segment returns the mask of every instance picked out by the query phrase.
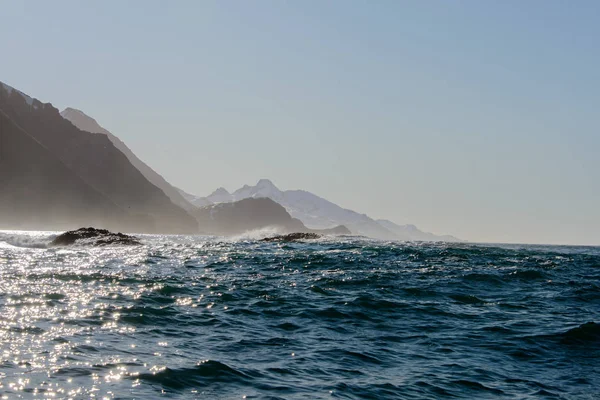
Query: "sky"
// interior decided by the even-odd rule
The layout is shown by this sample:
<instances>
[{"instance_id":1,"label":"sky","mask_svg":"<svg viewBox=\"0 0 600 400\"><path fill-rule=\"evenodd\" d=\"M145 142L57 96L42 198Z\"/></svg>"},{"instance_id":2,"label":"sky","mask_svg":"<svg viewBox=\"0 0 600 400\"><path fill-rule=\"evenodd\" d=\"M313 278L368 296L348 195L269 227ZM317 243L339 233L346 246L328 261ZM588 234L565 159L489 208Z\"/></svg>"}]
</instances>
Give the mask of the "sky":
<instances>
[{"instance_id":1,"label":"sky","mask_svg":"<svg viewBox=\"0 0 600 400\"><path fill-rule=\"evenodd\" d=\"M207 195L220 186L231 191L267 177L282 189L305 189L352 210L440 234L451 234L470 241L600 245L600 50L600 2L555 0L453 1L356 0L157 1L147 0L63 1L0 1L0 80L60 109L70 106L82 110L124 141L143 160L174 185L196 195Z\"/></svg>"}]
</instances>

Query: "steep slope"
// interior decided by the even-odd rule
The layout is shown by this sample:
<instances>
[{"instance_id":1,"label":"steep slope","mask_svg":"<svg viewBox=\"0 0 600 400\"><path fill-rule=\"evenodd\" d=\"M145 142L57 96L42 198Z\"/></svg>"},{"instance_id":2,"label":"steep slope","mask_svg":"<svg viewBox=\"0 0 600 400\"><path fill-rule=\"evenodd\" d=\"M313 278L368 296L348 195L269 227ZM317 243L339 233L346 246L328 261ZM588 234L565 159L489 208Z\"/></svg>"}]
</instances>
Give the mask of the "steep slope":
<instances>
[{"instance_id":1,"label":"steep slope","mask_svg":"<svg viewBox=\"0 0 600 400\"><path fill-rule=\"evenodd\" d=\"M86 225L94 225L114 229L121 229L126 225L139 225L148 221L135 221L134 218L84 181L40 143L22 129L0 109L0 229L39 229L60 230Z\"/></svg>"},{"instance_id":2,"label":"steep slope","mask_svg":"<svg viewBox=\"0 0 600 400\"><path fill-rule=\"evenodd\" d=\"M120 139L98 124L96 120L90 117L81 111L73 108L67 108L60 113L62 117L68 120L79 129L87 132L104 134L108 137L115 147L121 151L128 159L134 167L138 169L147 180L154 185L159 188L170 198L172 202L188 211L194 209L194 206L187 201L181 194L160 175L136 156Z\"/></svg>"},{"instance_id":3,"label":"steep slope","mask_svg":"<svg viewBox=\"0 0 600 400\"><path fill-rule=\"evenodd\" d=\"M195 232L198 224L187 212L174 204L170 200L162 191L147 180L112 143L106 135L86 132L75 127L72 123L61 117L57 109L50 104L43 104L2 83L0 87L0 108L13 123L33 138L84 182L129 214L139 215L139 219L147 222L130 227L135 230L142 228L145 232L179 233ZM32 192L33 196L45 194ZM17 153L26 157L28 153Z\"/></svg>"},{"instance_id":4,"label":"steep slope","mask_svg":"<svg viewBox=\"0 0 600 400\"><path fill-rule=\"evenodd\" d=\"M311 232L329 234L347 234L351 233L344 227L338 227L328 230L313 230L306 228L302 222L290 216L283 206L268 198L248 198L237 201L210 205L197 210L193 213L199 222L201 232L209 234L224 235L234 235L265 228L273 228L283 233L300 232Z\"/></svg>"}]
</instances>

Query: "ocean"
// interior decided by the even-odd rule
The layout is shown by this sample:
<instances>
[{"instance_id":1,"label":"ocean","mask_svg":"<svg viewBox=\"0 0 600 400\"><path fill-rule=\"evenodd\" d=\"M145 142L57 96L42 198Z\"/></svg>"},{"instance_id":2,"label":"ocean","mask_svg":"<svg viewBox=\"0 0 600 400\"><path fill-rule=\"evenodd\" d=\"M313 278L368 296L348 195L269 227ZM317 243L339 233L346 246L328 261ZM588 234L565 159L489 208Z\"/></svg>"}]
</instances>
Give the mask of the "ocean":
<instances>
[{"instance_id":1,"label":"ocean","mask_svg":"<svg viewBox=\"0 0 600 400\"><path fill-rule=\"evenodd\" d=\"M263 243L250 236L227 239L213 237L141 235L144 246L123 246L46 248L55 233L1 231L0 244L0 398L78 398L291 399L600 399L600 247L385 242L357 237L328 238L298 243Z\"/></svg>"}]
</instances>

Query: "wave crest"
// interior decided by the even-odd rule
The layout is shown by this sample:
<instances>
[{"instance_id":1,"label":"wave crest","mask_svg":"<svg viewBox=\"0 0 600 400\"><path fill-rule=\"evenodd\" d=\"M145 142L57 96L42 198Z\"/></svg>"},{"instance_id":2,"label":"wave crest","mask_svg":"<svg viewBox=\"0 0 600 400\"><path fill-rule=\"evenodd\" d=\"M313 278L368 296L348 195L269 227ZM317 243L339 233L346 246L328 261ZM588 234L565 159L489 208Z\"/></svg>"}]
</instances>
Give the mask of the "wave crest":
<instances>
[{"instance_id":1,"label":"wave crest","mask_svg":"<svg viewBox=\"0 0 600 400\"><path fill-rule=\"evenodd\" d=\"M155 373L144 373L140 374L135 377L145 381L154 382L173 389L181 389L214 382L233 382L246 380L250 377L220 362L212 360L206 360L199 363L194 367L188 368L171 369L167 367Z\"/></svg>"},{"instance_id":2,"label":"wave crest","mask_svg":"<svg viewBox=\"0 0 600 400\"><path fill-rule=\"evenodd\" d=\"M45 233L33 232L35 233L15 232L0 232L0 247L3 243L9 247L41 249L46 249L55 235Z\"/></svg>"}]
</instances>

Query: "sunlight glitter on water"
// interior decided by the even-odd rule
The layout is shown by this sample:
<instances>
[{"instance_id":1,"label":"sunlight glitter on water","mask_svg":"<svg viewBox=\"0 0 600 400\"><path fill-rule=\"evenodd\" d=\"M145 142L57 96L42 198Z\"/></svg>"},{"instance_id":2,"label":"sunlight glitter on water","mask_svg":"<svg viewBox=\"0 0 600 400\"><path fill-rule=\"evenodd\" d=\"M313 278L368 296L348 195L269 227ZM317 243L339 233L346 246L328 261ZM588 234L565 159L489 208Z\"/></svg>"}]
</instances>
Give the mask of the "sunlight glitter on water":
<instances>
[{"instance_id":1,"label":"sunlight glitter on water","mask_svg":"<svg viewBox=\"0 0 600 400\"><path fill-rule=\"evenodd\" d=\"M461 398L532 396L543 387L547 393L577 395L593 392L598 375L597 325L587 322L600 320L598 289L600 251L594 248L484 247L469 245L409 244L356 240L323 240L312 243L266 244L252 240L226 241L215 238L193 237L143 236L144 245L133 248L40 248L38 232L33 247L0 246L0 392L10 393L10 398L44 397L151 398L158 396L248 398L403 397L426 398L439 397L441 392ZM12 242L31 245L32 239L11 236ZM515 376L537 376L536 380L515 380Z\"/></svg>"}]
</instances>

